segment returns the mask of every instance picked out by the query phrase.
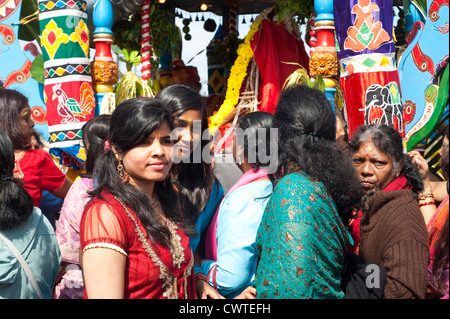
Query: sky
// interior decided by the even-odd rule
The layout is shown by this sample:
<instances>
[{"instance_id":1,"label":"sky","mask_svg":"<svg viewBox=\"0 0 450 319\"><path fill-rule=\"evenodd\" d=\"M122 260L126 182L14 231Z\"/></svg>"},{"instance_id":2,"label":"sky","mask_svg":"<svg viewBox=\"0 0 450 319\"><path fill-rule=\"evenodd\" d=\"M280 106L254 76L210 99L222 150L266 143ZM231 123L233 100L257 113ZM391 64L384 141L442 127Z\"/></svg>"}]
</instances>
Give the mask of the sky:
<instances>
[{"instance_id":1,"label":"sky","mask_svg":"<svg viewBox=\"0 0 450 319\"><path fill-rule=\"evenodd\" d=\"M202 89L200 93L206 97L208 94L208 67L207 63L206 50L197 56L197 54L206 48L214 37L215 32L209 32L204 30L204 21L195 21L198 15L200 20L204 14L205 20L212 19L216 22L217 27L222 24L223 20L222 17L210 12L200 13L191 13L181 10L177 10L183 14L183 18L188 18L192 17L192 21L189 25L190 30L189 34L193 35L192 38L189 42L184 39L184 33L182 33L183 39L182 59L187 66L193 66L197 67L199 75L201 79ZM251 24L250 22L252 15L241 15L239 19L238 32L239 30L239 38L245 38L249 31ZM177 17L175 22L178 27L183 28L182 18ZM246 24L242 24L244 17L246 21ZM256 18L256 14L252 16Z\"/></svg>"}]
</instances>

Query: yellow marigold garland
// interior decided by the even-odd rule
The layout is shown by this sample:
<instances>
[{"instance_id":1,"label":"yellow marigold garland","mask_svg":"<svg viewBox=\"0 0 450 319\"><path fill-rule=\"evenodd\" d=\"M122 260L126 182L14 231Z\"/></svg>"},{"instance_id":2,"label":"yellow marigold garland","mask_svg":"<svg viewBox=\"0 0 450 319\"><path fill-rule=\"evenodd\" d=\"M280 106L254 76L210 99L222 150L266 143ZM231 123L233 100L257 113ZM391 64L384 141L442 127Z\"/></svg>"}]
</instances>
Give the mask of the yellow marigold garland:
<instances>
[{"instance_id":1,"label":"yellow marigold garland","mask_svg":"<svg viewBox=\"0 0 450 319\"><path fill-rule=\"evenodd\" d=\"M213 133L226 116L229 114L238 103L241 89L243 82L247 75L247 71L250 60L253 58L253 51L250 44L255 34L259 29L262 20L257 20L252 24L251 28L244 41L237 49L238 56L233 66L230 71L230 76L227 83L227 90L224 102L216 114L210 117L209 120L210 131Z\"/></svg>"}]
</instances>

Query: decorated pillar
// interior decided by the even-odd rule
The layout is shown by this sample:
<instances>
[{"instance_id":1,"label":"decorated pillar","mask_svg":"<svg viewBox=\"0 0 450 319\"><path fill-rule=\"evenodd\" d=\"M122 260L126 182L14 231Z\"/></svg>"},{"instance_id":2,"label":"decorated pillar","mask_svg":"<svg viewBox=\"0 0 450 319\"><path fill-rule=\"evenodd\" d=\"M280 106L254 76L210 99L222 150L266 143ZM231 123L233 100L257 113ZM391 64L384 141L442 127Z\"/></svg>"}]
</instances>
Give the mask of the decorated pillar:
<instances>
[{"instance_id":1,"label":"decorated pillar","mask_svg":"<svg viewBox=\"0 0 450 319\"><path fill-rule=\"evenodd\" d=\"M232 1L229 5L229 31L230 33L234 32L238 32L237 24L238 14L238 5L236 1Z\"/></svg>"},{"instance_id":2,"label":"decorated pillar","mask_svg":"<svg viewBox=\"0 0 450 319\"><path fill-rule=\"evenodd\" d=\"M315 10L317 15L314 20L314 27L312 30L316 38L312 37L314 46L311 51L311 55L309 63L310 73L310 78L315 78L319 75L321 75L325 83L325 93L334 109L334 98L336 91L336 81L339 77L338 69L338 62L334 34L335 29L334 25L333 0L315 0L314 3Z\"/></svg>"},{"instance_id":3,"label":"decorated pillar","mask_svg":"<svg viewBox=\"0 0 450 319\"><path fill-rule=\"evenodd\" d=\"M142 40L141 45L142 43L141 53L142 57L141 62L142 79L146 81L150 79L151 75L151 45L152 37L151 39L150 16L150 8L151 0L144 0L141 13L142 17L142 26L141 30Z\"/></svg>"},{"instance_id":4,"label":"decorated pillar","mask_svg":"<svg viewBox=\"0 0 450 319\"><path fill-rule=\"evenodd\" d=\"M334 6L336 35L339 46L338 58L340 63L340 81L343 92L345 103L344 115L346 116L350 139L359 126L373 124L383 124L393 127L404 137L405 133L405 127L398 72L395 65L395 45L392 38L393 24L393 5L392 0L350 0L348 1L335 1Z\"/></svg>"},{"instance_id":5,"label":"decorated pillar","mask_svg":"<svg viewBox=\"0 0 450 319\"><path fill-rule=\"evenodd\" d=\"M85 155L80 144L82 136L81 127L94 116L95 99L90 72L89 45L89 32L87 24L86 1L59 1L57 6L53 1L38 0L39 20L41 35L41 47L43 55L45 72L44 94L46 102L49 133L50 154L63 165L80 169L85 159Z\"/></svg>"},{"instance_id":6,"label":"decorated pillar","mask_svg":"<svg viewBox=\"0 0 450 319\"><path fill-rule=\"evenodd\" d=\"M208 91L209 95L222 95L226 87L226 82L229 75L229 68L215 58L212 51L219 41L224 41L229 35L233 36L238 32L237 28L238 14L238 5L236 1L231 1L223 10L223 17L224 25L219 27L207 49L208 63Z\"/></svg>"},{"instance_id":7,"label":"decorated pillar","mask_svg":"<svg viewBox=\"0 0 450 319\"><path fill-rule=\"evenodd\" d=\"M94 5L93 16L93 21L95 28L93 36L96 52L93 62L91 63L92 75L96 100L95 116L111 112L114 107L114 90L113 86L118 82L118 64L113 59L111 49L113 42L113 33L111 29L113 25L113 19L114 17L112 3L107 0L97 0Z\"/></svg>"}]
</instances>

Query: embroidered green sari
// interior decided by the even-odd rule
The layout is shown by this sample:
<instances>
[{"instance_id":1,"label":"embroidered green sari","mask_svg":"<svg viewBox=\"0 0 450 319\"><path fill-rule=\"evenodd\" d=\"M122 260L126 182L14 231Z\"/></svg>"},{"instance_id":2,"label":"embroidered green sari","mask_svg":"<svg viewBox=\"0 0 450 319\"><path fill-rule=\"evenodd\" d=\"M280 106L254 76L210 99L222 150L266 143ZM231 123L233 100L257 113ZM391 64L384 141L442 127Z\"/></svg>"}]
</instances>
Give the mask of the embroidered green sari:
<instances>
[{"instance_id":1,"label":"embroidered green sari","mask_svg":"<svg viewBox=\"0 0 450 319\"><path fill-rule=\"evenodd\" d=\"M338 214L336 206L322 183L311 181L305 173L295 173L286 176L278 183L270 199L263 216L257 235L256 242L260 258L254 283L259 299L301 299L305 298L320 299L334 299L343 298L344 294L340 286L344 262L344 255L349 236L347 231Z\"/></svg>"}]
</instances>

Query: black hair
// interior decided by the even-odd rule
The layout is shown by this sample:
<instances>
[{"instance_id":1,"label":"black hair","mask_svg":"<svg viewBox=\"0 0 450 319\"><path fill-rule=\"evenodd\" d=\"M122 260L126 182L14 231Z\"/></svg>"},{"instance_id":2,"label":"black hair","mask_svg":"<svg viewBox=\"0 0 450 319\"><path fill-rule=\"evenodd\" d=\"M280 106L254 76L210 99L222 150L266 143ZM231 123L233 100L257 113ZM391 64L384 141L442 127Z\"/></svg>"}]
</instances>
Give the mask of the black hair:
<instances>
[{"instance_id":1,"label":"black hair","mask_svg":"<svg viewBox=\"0 0 450 319\"><path fill-rule=\"evenodd\" d=\"M392 127L382 124L374 124L370 125L361 125L354 134L349 144L350 149L353 153L359 150L360 146L370 139L371 141L381 152L390 157L393 162L394 169L399 169L402 165L402 169L397 172L402 175L408 180L408 184L416 195L423 190L423 183L420 174L413 164L410 157L404 152L403 142L399 133Z\"/></svg>"},{"instance_id":2,"label":"black hair","mask_svg":"<svg viewBox=\"0 0 450 319\"><path fill-rule=\"evenodd\" d=\"M173 164L179 166L179 171L177 177L173 180L179 191L180 204L186 219L186 227L189 227L190 232L194 231L198 217L201 214L209 200L214 184L216 181L210 161L205 161L203 157L211 154L202 154L202 158L201 162L195 161L193 157L197 149L194 149L188 161L183 161L179 164ZM183 85L171 85L157 94L156 99L162 102L163 106L169 111L172 116L174 121L185 112L191 110L199 111L202 115L202 130L208 129L208 122L205 102L203 98L198 92L187 86ZM210 140L201 138L201 142L195 147L200 147L202 152L207 146Z\"/></svg>"},{"instance_id":3,"label":"black hair","mask_svg":"<svg viewBox=\"0 0 450 319\"><path fill-rule=\"evenodd\" d=\"M4 88L0 88L0 130L6 132L11 140L14 149L21 149L25 147L26 143L22 134L19 124L20 118L20 114L24 108L29 107L28 103L28 99L21 93L17 91L9 89Z\"/></svg>"},{"instance_id":4,"label":"black hair","mask_svg":"<svg viewBox=\"0 0 450 319\"><path fill-rule=\"evenodd\" d=\"M118 162L111 147L99 156L95 164L94 174L99 184L91 194L94 197L103 199L102 192L108 191L133 210L147 232L150 240L171 247L169 228L162 224L152 206L148 197L129 183L122 183L117 172ZM111 117L109 133L110 146L114 146L117 152L125 152L143 143L152 133L156 129L165 123L172 129L171 115L164 109L159 101L151 98L135 98L123 102L116 108ZM177 196L171 184L164 181L155 182L154 190L167 217L184 228L182 216L180 216L180 208Z\"/></svg>"},{"instance_id":5,"label":"black hair","mask_svg":"<svg viewBox=\"0 0 450 319\"><path fill-rule=\"evenodd\" d=\"M13 173L15 162L13 145L7 133L0 131L0 230L5 230L14 228L18 226L30 216L34 208L34 204L31 196L22 186L21 182L18 180L13 178Z\"/></svg>"},{"instance_id":6,"label":"black hair","mask_svg":"<svg viewBox=\"0 0 450 319\"><path fill-rule=\"evenodd\" d=\"M83 125L82 130L82 137L84 144L86 148L86 160L84 164L85 171L84 177L93 177L93 172L96 160L100 154L104 152L105 143L108 138L111 115L104 115L96 116Z\"/></svg>"},{"instance_id":7,"label":"black hair","mask_svg":"<svg viewBox=\"0 0 450 319\"><path fill-rule=\"evenodd\" d=\"M33 135L36 140L37 145L34 146L34 148L38 150L46 146L44 144L41 136L39 132L35 129L33 129Z\"/></svg>"},{"instance_id":8,"label":"black hair","mask_svg":"<svg viewBox=\"0 0 450 319\"><path fill-rule=\"evenodd\" d=\"M336 131L336 118L330 103L321 91L300 84L287 88L281 92L274 118L274 127L278 128L279 140L279 170L274 174L269 175L274 185L283 177L289 174L302 171L308 175L311 180L316 180L323 183L331 197L337 206L339 215L344 224L348 225L349 221L354 215L355 210L360 207L363 192L356 173L350 160L341 153L336 147L335 141Z\"/></svg>"},{"instance_id":9,"label":"black hair","mask_svg":"<svg viewBox=\"0 0 450 319\"><path fill-rule=\"evenodd\" d=\"M257 111L246 114L239 118L237 125L237 128L242 130L236 130L235 139L243 144L243 156L249 160L249 156L255 157L249 163L254 169L254 171L269 165L270 157L266 152L270 152L269 145L271 141L270 130L273 126L273 115L267 112ZM243 137L239 135L243 133Z\"/></svg>"}]
</instances>

